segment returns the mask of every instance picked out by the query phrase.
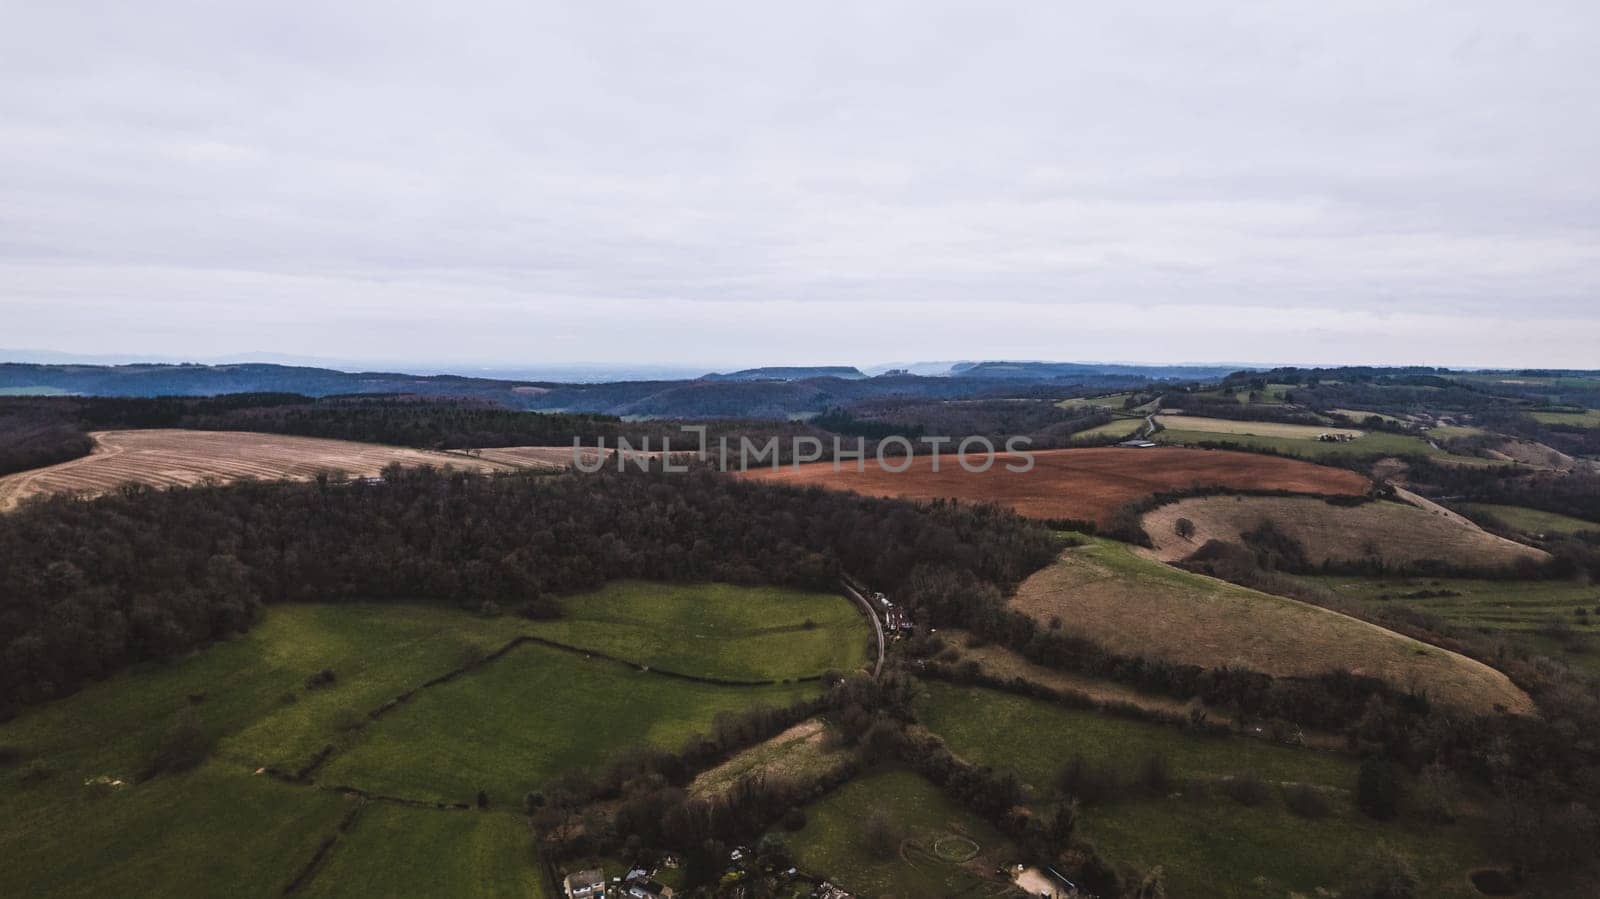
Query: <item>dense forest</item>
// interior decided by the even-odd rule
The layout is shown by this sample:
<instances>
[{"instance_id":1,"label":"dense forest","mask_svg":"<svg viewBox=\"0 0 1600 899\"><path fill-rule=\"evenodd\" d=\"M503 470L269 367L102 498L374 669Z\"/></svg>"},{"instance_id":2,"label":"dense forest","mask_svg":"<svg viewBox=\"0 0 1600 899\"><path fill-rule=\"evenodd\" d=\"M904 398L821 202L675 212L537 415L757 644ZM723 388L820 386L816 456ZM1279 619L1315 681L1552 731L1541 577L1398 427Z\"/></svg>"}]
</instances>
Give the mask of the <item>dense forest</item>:
<instances>
[{"instance_id":1,"label":"dense forest","mask_svg":"<svg viewBox=\"0 0 1600 899\"><path fill-rule=\"evenodd\" d=\"M421 598L537 616L555 614L554 595L589 590L615 578L786 584L830 590L842 569L886 589L897 589L921 566L936 563L998 593L1050 560L1056 543L1047 531L996 508L939 504L930 508L830 492L761 486L705 472L479 476L395 468L376 484L319 479L308 483L254 483L171 491L132 489L90 501L56 497L0 518L0 704L15 706L59 696L129 663L172 655L250 627L263 603Z\"/></svg>"}]
</instances>

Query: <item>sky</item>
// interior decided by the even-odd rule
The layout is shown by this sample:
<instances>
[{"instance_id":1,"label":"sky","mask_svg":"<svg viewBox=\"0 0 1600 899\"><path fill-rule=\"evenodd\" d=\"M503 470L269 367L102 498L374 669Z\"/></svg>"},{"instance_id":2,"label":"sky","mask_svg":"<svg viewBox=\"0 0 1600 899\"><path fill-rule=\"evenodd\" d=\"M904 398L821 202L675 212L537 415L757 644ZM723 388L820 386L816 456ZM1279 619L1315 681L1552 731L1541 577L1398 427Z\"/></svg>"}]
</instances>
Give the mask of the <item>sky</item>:
<instances>
[{"instance_id":1,"label":"sky","mask_svg":"<svg viewBox=\"0 0 1600 899\"><path fill-rule=\"evenodd\" d=\"M0 0L0 347L197 359L252 353L491 366L591 363L739 366L959 359L1600 367L1600 3L1570 2L943 3L454 2L103 2Z\"/></svg>"}]
</instances>

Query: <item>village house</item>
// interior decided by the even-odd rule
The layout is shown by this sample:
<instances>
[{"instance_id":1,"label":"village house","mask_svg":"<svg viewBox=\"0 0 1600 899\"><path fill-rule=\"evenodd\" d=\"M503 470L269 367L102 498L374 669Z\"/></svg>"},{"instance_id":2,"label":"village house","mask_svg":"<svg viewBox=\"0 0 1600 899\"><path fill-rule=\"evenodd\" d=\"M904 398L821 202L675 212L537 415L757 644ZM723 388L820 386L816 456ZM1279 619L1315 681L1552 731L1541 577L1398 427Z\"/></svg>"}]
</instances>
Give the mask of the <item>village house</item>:
<instances>
[{"instance_id":1,"label":"village house","mask_svg":"<svg viewBox=\"0 0 1600 899\"><path fill-rule=\"evenodd\" d=\"M603 899L606 895L606 885L603 871L596 869L588 869L569 874L564 880L563 886L567 899Z\"/></svg>"}]
</instances>

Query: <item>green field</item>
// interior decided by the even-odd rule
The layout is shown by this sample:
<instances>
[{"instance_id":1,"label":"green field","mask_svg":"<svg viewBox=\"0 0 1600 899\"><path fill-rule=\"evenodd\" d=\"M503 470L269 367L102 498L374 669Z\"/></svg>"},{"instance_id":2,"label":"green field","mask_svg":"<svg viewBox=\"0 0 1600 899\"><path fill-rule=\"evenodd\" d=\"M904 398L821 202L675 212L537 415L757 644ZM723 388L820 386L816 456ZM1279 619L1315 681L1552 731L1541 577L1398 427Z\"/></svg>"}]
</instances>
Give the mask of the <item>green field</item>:
<instances>
[{"instance_id":1,"label":"green field","mask_svg":"<svg viewBox=\"0 0 1600 899\"><path fill-rule=\"evenodd\" d=\"M1581 669L1600 674L1600 585L1561 580L1513 581L1454 578L1376 578L1320 576L1304 578L1378 610L1390 605L1412 607L1437 616L1449 624L1490 634L1503 633L1517 637L1536 650ZM1424 597L1409 595L1424 591L1450 593L1455 595ZM1576 615L1577 609L1587 609L1588 617Z\"/></svg>"},{"instance_id":2,"label":"green field","mask_svg":"<svg viewBox=\"0 0 1600 899\"><path fill-rule=\"evenodd\" d=\"M10 387L0 387L0 396L61 396L72 395L70 391L59 388L46 386L14 386Z\"/></svg>"},{"instance_id":3,"label":"green field","mask_svg":"<svg viewBox=\"0 0 1600 899\"><path fill-rule=\"evenodd\" d=\"M1346 789L1355 782L1356 762L1340 755L1281 746L1258 739L1231 736L1195 737L1174 727L1084 710L998 691L930 682L917 704L918 716L932 730L946 739L955 753L970 761L1012 771L1039 796L1048 791L1056 773L1071 755L1079 754L1088 762L1113 765L1131 777L1145 758L1153 754L1164 756L1174 774L1181 777L1216 778L1252 772L1266 780L1307 782Z\"/></svg>"},{"instance_id":4,"label":"green field","mask_svg":"<svg viewBox=\"0 0 1600 899\"><path fill-rule=\"evenodd\" d=\"M1058 769L1073 755L1132 774L1146 755L1160 753L1176 777L1204 780L1251 771L1267 782L1301 782L1319 785L1331 800L1333 815L1312 821L1291 814L1276 793L1260 806L1243 806L1206 785L1182 787L1180 797L1153 798L1130 786L1127 798L1083 809L1079 828L1112 860L1145 869L1162 864L1172 898L1315 896L1317 887L1340 890L1362 858L1381 838L1411 854L1428 886L1423 896L1474 896L1464 877L1468 869L1488 860L1478 832L1464 825L1443 826L1402 821L1379 824L1357 813L1348 795L1356 780L1356 761L1343 755L1278 746L1240 737L1201 737L1173 727L1118 718L990 690L931 683L917 707L922 720L962 758L1018 774L1040 799Z\"/></svg>"},{"instance_id":5,"label":"green field","mask_svg":"<svg viewBox=\"0 0 1600 899\"><path fill-rule=\"evenodd\" d=\"M329 744L341 777L370 773L380 792L468 800L482 787L495 793L488 813L367 806L324 863L372 889L349 888L354 895L420 893L391 886L417 884L425 895L529 894L530 872L525 828L510 810L557 765L596 766L631 744L677 745L693 731L707 729L718 711L782 703L819 688L814 684L748 688L695 683L530 643L414 698L366 727L367 713L441 675L478 661L518 637L570 626L564 636L648 664L786 678L861 657L866 625L844 598L727 587L667 588L633 583L594 594L609 614L625 615L630 605L666 632L659 641L622 637L606 641L597 620L531 622L509 616L485 617L446 606L400 603L270 606L250 632L164 663L136 666L0 725L0 747L15 759L0 765L0 852L7 860L6 889L14 895L277 895L337 825L349 806L324 768L311 784L287 784L256 771L265 766L296 770ZM192 772L137 780L175 722L194 718L212 747L210 759ZM681 589L699 590L726 611L743 603L738 615L696 625ZM448 862L401 864L438 845L455 847ZM335 673L332 684L308 689L305 678L327 667ZM84 782L99 777L122 781L121 787L93 789ZM779 630L789 643L750 625L754 620ZM815 629L780 630L811 617ZM839 646L823 647L813 634L830 636ZM382 847L388 855L373 858L363 846Z\"/></svg>"},{"instance_id":6,"label":"green field","mask_svg":"<svg viewBox=\"0 0 1600 899\"><path fill-rule=\"evenodd\" d=\"M340 837L306 888L294 895L311 897L390 896L468 897L477 899L550 896L531 846L529 826L520 814L497 810L444 812L372 802L362 810L350 830Z\"/></svg>"},{"instance_id":7,"label":"green field","mask_svg":"<svg viewBox=\"0 0 1600 899\"><path fill-rule=\"evenodd\" d=\"M1225 443L1248 449L1263 449L1316 461L1324 461L1336 458L1363 458L1382 455L1419 455L1460 464L1483 465L1496 464L1489 460L1452 454L1436 448L1419 437L1383 432L1368 432L1362 437L1343 443L1304 439L1170 429L1163 429L1150 438L1157 442L1178 445L1220 444Z\"/></svg>"},{"instance_id":8,"label":"green field","mask_svg":"<svg viewBox=\"0 0 1600 899\"><path fill-rule=\"evenodd\" d=\"M801 870L819 873L856 895L914 897L1004 895L1010 884L997 878L982 879L960 865L941 860L933 852L935 844L970 846L976 842L987 871L1012 861L1013 848L1000 833L913 772L895 769L858 777L805 809L808 823L799 833L785 835ZM883 855L870 850L864 829L870 814L881 811L898 825L906 839L898 853Z\"/></svg>"},{"instance_id":9,"label":"green field","mask_svg":"<svg viewBox=\"0 0 1600 899\"><path fill-rule=\"evenodd\" d=\"M867 661L869 629L857 607L839 594L811 593L772 587L744 587L719 584L685 585L626 581L610 583L599 591L562 599L564 618L537 624L532 631L544 637L675 672L731 680L781 680L816 676L831 668L848 672Z\"/></svg>"},{"instance_id":10,"label":"green field","mask_svg":"<svg viewBox=\"0 0 1600 899\"><path fill-rule=\"evenodd\" d=\"M1145 420L1141 418L1120 418L1110 422L1074 433L1072 436L1076 438L1114 438L1121 439L1129 437L1141 430L1145 425Z\"/></svg>"},{"instance_id":11,"label":"green field","mask_svg":"<svg viewBox=\"0 0 1600 899\"><path fill-rule=\"evenodd\" d=\"M1589 409L1582 412L1535 412L1529 413L1538 421L1545 424L1569 425L1590 428L1600 427L1600 410Z\"/></svg>"},{"instance_id":12,"label":"green field","mask_svg":"<svg viewBox=\"0 0 1600 899\"><path fill-rule=\"evenodd\" d=\"M758 687L730 687L691 682L636 670L622 664L529 644L463 677L429 689L368 727L357 744L336 756L322 772L321 780L384 794L439 801L469 802L482 789L498 804L519 802L523 794L568 769L597 770L627 747L648 745L675 750L691 735L709 730L716 713L740 711L758 704L782 706L821 690L817 684Z\"/></svg>"},{"instance_id":13,"label":"green field","mask_svg":"<svg viewBox=\"0 0 1600 899\"><path fill-rule=\"evenodd\" d=\"M1600 524L1569 516L1518 506L1481 503L1461 504L1463 510L1490 514L1512 527L1528 534L1537 536L1543 534L1564 535L1587 531L1600 532Z\"/></svg>"}]
</instances>

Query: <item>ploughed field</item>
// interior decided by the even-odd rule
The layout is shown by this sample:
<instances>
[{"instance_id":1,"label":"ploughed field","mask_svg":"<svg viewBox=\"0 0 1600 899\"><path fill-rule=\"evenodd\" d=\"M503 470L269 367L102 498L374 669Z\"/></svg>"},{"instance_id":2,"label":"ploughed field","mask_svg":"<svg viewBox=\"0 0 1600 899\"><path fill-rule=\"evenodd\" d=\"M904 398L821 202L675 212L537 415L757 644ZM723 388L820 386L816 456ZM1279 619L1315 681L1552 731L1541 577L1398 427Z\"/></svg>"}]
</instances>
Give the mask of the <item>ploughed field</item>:
<instances>
[{"instance_id":1,"label":"ploughed field","mask_svg":"<svg viewBox=\"0 0 1600 899\"><path fill-rule=\"evenodd\" d=\"M1006 471L1006 462L1020 464L1019 457L998 453L993 466L980 474L964 470L951 453L938 458L939 471L933 471L934 457L926 454L915 456L906 472L886 471L870 458L861 472L853 464L824 462L745 472L744 476L770 482L855 491L865 495L895 497L926 501L940 498L999 503L1031 518L1092 520L1105 525L1118 507L1157 493L1200 486L1347 495L1362 495L1369 487L1368 479L1357 473L1286 458L1247 453L1174 447L1134 448L1104 447L1036 451L1031 472ZM981 457L972 457L974 466L982 463ZM891 464L903 464L904 460L889 459Z\"/></svg>"},{"instance_id":2,"label":"ploughed field","mask_svg":"<svg viewBox=\"0 0 1600 899\"><path fill-rule=\"evenodd\" d=\"M308 479L323 471L338 471L356 477L376 476L387 465L452 467L478 472L508 470L519 466L455 454L340 440L246 432L155 429L94 432L97 447L91 455L59 464L0 477L0 510L7 509L32 496L68 492L101 494L128 483L160 488L195 485L207 481Z\"/></svg>"},{"instance_id":3,"label":"ploughed field","mask_svg":"<svg viewBox=\"0 0 1600 899\"><path fill-rule=\"evenodd\" d=\"M1533 702L1502 673L1482 663L1343 614L1175 568L1145 557L1128 545L1100 539L1063 552L1057 561L1024 581L1010 606L1048 625L1058 621L1065 632L1082 635L1120 654L1152 656L1211 669L1231 665L1276 676L1311 676L1337 670L1381 678L1402 690L1422 690L1435 702L1487 715L1499 706L1516 713L1533 713Z\"/></svg>"},{"instance_id":4,"label":"ploughed field","mask_svg":"<svg viewBox=\"0 0 1600 899\"><path fill-rule=\"evenodd\" d=\"M815 678L830 668L851 668L864 660L869 627L843 596L770 589L627 582L565 600L573 619L547 622L478 615L439 605L392 603L270 606L250 632L173 661L126 670L61 700L28 709L0 727L0 853L7 861L8 895L192 895L277 896L318 858L296 895L547 895L521 805L523 794L564 770L601 768L630 748L651 745L677 750L691 734L710 732L717 713L790 702L822 690ZM153 756L181 721L199 726L210 751L193 770L140 779ZM660 632L656 642L601 638L598 615L628 613ZM332 681L315 686L307 677L331 669ZM787 644L772 634L817 634ZM722 683L730 673L761 684ZM473 808L481 790L489 807Z\"/></svg>"}]
</instances>

